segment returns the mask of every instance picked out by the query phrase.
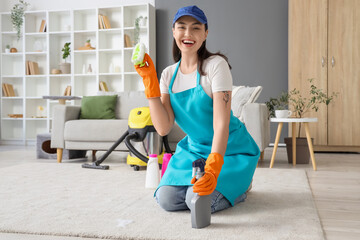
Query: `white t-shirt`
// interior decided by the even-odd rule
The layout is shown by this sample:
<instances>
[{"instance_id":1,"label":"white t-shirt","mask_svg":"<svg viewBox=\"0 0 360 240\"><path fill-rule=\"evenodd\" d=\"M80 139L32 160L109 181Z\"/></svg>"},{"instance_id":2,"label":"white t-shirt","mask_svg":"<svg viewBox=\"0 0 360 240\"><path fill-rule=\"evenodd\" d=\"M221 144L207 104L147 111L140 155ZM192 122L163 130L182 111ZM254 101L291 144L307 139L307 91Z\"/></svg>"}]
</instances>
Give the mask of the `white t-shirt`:
<instances>
[{"instance_id":1,"label":"white t-shirt","mask_svg":"<svg viewBox=\"0 0 360 240\"><path fill-rule=\"evenodd\" d=\"M207 95L209 95L212 99L212 94L216 92L223 91L232 91L232 86L233 82L231 73L228 64L224 58L220 56L216 55L208 58L204 60L203 65L204 72L208 75L200 77L200 84L203 88ZM196 87L196 81L197 73L196 69L193 73L187 74L183 74L179 68L178 72L174 81L172 90L174 94L175 93L180 92ZM177 62L176 64L171 65L164 69L161 75L160 84L161 93L169 94L169 87L171 80L176 68Z\"/></svg>"}]
</instances>

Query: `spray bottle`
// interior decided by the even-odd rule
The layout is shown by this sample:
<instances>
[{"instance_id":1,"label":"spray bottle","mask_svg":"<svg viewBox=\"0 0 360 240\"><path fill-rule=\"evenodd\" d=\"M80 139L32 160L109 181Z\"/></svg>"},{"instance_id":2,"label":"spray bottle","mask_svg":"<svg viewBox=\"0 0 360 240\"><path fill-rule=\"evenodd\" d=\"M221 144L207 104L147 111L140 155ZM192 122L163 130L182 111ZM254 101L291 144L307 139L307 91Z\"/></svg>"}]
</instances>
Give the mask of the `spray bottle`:
<instances>
[{"instance_id":1,"label":"spray bottle","mask_svg":"<svg viewBox=\"0 0 360 240\"><path fill-rule=\"evenodd\" d=\"M196 193L194 197L191 199L191 203L190 206L191 214L192 228L203 228L209 226L211 222L211 195L200 196ZM203 159L198 159L193 162L193 172L192 176L194 177L195 176L197 180L201 178L204 174L205 160Z\"/></svg>"}]
</instances>

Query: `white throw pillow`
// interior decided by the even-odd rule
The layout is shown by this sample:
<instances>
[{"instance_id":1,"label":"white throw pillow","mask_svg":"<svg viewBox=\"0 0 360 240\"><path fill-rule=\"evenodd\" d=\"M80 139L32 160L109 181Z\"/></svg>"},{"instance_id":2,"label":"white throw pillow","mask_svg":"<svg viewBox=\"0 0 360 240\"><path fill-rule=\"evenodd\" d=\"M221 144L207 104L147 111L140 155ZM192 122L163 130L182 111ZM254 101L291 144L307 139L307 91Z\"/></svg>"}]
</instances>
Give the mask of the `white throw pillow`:
<instances>
[{"instance_id":1,"label":"white throw pillow","mask_svg":"<svg viewBox=\"0 0 360 240\"><path fill-rule=\"evenodd\" d=\"M243 86L233 86L232 95L232 108L233 114L243 122L243 118L242 114L243 106L248 103L252 103L256 101L260 94L262 90L262 86L253 87Z\"/></svg>"}]
</instances>

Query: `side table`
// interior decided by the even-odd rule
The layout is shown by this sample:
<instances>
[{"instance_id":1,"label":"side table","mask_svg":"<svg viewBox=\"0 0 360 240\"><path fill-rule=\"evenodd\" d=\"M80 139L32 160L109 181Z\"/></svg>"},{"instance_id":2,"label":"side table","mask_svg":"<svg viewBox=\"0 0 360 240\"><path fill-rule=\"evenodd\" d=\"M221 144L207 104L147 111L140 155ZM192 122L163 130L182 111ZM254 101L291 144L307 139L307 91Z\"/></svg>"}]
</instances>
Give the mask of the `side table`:
<instances>
[{"instance_id":1,"label":"side table","mask_svg":"<svg viewBox=\"0 0 360 240\"><path fill-rule=\"evenodd\" d=\"M319 120L316 118L272 118L271 117L270 122L277 122L278 124L277 132L273 151L270 164L270 168L272 168L273 167L277 149L280 138L282 127L284 122L287 123L292 123L292 144L293 164L295 167L296 163L296 123L304 123L305 130L310 154L314 171L318 170L317 169L314 154L311 138L308 124L311 122L316 122Z\"/></svg>"},{"instance_id":2,"label":"side table","mask_svg":"<svg viewBox=\"0 0 360 240\"><path fill-rule=\"evenodd\" d=\"M81 99L81 97L75 96L43 96L43 99L58 100L59 102L59 104L65 105L66 100L77 100Z\"/></svg>"}]
</instances>

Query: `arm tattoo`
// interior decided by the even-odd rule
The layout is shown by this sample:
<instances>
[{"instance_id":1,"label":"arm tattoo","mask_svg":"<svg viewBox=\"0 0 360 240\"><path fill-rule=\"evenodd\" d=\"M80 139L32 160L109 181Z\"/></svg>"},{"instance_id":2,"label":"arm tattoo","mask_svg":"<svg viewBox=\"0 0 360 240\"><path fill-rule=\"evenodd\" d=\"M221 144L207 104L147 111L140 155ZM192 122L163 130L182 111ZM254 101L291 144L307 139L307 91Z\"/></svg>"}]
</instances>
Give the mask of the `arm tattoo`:
<instances>
[{"instance_id":1,"label":"arm tattoo","mask_svg":"<svg viewBox=\"0 0 360 240\"><path fill-rule=\"evenodd\" d=\"M228 101L229 103L230 96L228 91L223 91L224 94L223 99L225 103L225 106L227 106Z\"/></svg>"}]
</instances>

